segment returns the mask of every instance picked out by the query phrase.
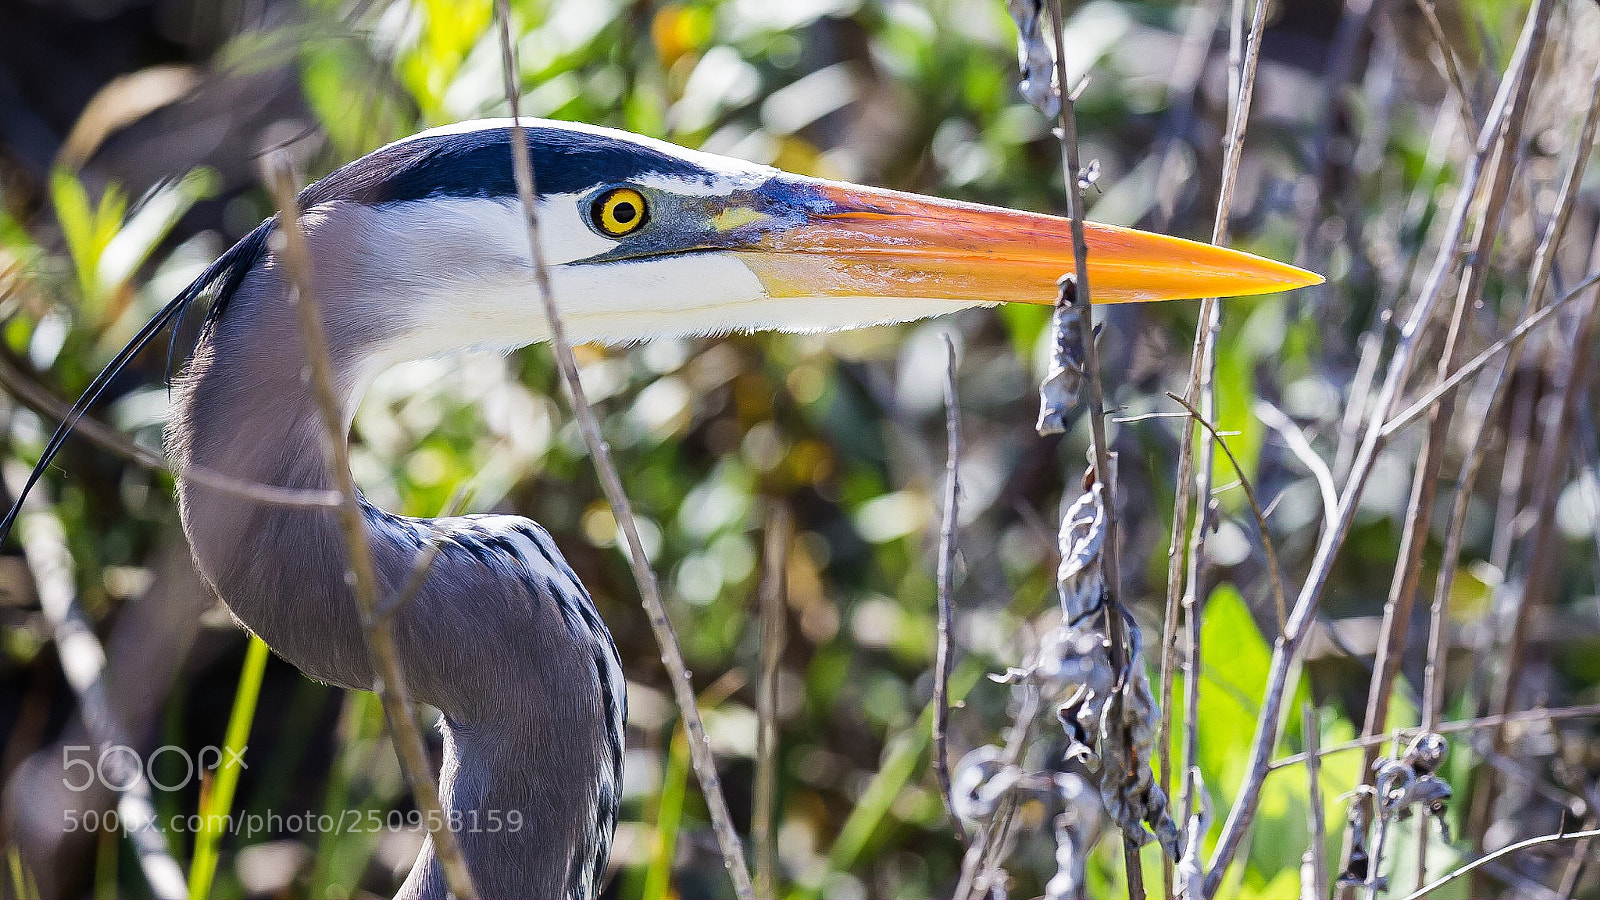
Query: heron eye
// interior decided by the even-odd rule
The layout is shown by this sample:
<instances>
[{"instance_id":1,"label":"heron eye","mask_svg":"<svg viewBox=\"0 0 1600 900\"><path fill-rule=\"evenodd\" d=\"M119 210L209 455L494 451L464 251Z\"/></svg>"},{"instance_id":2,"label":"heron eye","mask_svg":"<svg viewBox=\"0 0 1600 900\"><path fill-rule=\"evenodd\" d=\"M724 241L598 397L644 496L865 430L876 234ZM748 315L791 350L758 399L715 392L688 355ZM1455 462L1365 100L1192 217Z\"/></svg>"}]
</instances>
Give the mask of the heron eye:
<instances>
[{"instance_id":1,"label":"heron eye","mask_svg":"<svg viewBox=\"0 0 1600 900\"><path fill-rule=\"evenodd\" d=\"M645 224L648 214L646 201L643 195L635 189L623 187L613 189L601 195L594 203L592 213L596 227L609 236L620 237L636 231Z\"/></svg>"}]
</instances>

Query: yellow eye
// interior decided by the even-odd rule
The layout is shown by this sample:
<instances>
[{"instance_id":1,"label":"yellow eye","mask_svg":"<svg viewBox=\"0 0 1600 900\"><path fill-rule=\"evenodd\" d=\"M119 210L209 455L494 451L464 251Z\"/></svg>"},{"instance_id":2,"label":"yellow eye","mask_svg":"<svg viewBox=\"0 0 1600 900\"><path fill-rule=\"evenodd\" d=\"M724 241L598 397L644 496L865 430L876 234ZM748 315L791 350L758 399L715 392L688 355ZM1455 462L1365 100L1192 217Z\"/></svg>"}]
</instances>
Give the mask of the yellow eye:
<instances>
[{"instance_id":1,"label":"yellow eye","mask_svg":"<svg viewBox=\"0 0 1600 900\"><path fill-rule=\"evenodd\" d=\"M624 236L637 230L644 225L648 217L647 201L640 192L631 188L621 187L605 192L593 204L592 213L595 224L603 233L615 237Z\"/></svg>"}]
</instances>

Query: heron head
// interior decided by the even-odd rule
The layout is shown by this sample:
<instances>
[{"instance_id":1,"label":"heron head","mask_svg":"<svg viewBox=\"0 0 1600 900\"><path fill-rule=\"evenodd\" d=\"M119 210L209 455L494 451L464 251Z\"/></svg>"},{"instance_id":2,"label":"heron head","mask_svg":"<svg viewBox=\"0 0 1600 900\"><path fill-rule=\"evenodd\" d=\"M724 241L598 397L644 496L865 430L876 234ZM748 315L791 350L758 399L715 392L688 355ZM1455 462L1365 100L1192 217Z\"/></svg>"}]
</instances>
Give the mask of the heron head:
<instances>
[{"instance_id":1,"label":"heron head","mask_svg":"<svg viewBox=\"0 0 1600 900\"><path fill-rule=\"evenodd\" d=\"M1052 305L1059 276L1074 269L1070 226L1066 219L787 174L772 168L582 124L526 122L536 175L541 238L557 300L572 336L579 340L634 341L661 335L758 330L815 331L904 321L1002 301ZM527 239L509 163L509 122L470 123L420 135L379 150L310 187L301 201L308 210L327 200L356 199L382 245L367 252L385 272L374 284L395 280L416 297L415 313L442 344L522 344L544 339L547 330L527 259ZM1093 301L1107 303L1270 293L1319 282L1318 275L1251 255L1161 235L1088 223L1089 279Z\"/></svg>"}]
</instances>

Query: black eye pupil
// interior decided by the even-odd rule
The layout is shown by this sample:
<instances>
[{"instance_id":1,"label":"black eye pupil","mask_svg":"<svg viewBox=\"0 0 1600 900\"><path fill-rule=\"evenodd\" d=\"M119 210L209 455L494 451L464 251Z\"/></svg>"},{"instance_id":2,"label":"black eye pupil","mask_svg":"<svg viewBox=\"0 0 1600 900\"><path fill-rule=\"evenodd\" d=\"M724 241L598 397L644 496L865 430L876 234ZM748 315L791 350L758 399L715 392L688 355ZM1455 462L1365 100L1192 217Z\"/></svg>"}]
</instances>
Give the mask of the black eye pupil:
<instances>
[{"instance_id":1,"label":"black eye pupil","mask_svg":"<svg viewBox=\"0 0 1600 900\"><path fill-rule=\"evenodd\" d=\"M630 202L624 201L616 205L613 210L613 217L618 223L625 224L631 223L637 216L637 211L634 205Z\"/></svg>"}]
</instances>

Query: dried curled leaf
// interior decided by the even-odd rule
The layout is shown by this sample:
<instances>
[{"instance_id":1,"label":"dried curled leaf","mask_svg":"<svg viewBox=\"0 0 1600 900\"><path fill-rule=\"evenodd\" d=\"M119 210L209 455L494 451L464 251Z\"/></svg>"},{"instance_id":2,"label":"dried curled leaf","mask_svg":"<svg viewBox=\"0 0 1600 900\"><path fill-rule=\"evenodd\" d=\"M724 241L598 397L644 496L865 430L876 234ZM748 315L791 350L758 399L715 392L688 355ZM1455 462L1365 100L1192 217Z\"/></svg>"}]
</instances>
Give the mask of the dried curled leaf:
<instances>
[{"instance_id":1,"label":"dried curled leaf","mask_svg":"<svg viewBox=\"0 0 1600 900\"><path fill-rule=\"evenodd\" d=\"M1084 882L1088 856L1100 838L1102 819L1097 799L1081 777L1062 774L1055 777L1064 811L1056 817L1054 823L1057 871L1047 884L1044 896L1045 900L1070 900L1087 896Z\"/></svg>"},{"instance_id":2,"label":"dried curled leaf","mask_svg":"<svg viewBox=\"0 0 1600 900\"><path fill-rule=\"evenodd\" d=\"M1375 763L1375 793L1380 817L1387 819L1393 817L1408 818L1417 807L1426 814L1442 818L1453 792L1449 785L1433 774L1448 753L1448 744L1442 736L1435 733L1423 733L1413 740L1401 758L1380 760Z\"/></svg>"},{"instance_id":3,"label":"dried curled leaf","mask_svg":"<svg viewBox=\"0 0 1600 900\"><path fill-rule=\"evenodd\" d=\"M1347 829L1350 836L1350 848L1345 869L1338 875L1337 884L1343 887L1359 887L1367 884L1371 870L1371 859L1368 847L1367 823L1368 819L1364 803L1358 798L1350 804L1347 816ZM1386 880L1378 879L1383 883L1386 888Z\"/></svg>"},{"instance_id":4,"label":"dried curled leaf","mask_svg":"<svg viewBox=\"0 0 1600 900\"><path fill-rule=\"evenodd\" d=\"M1106 529L1102 484L1097 481L1064 513L1059 538L1062 562L1058 570L1058 589L1064 618L1058 631L1048 636L1038 667L1051 667L1063 686L1072 688L1071 696L1058 709L1058 716L1069 741L1068 756L1101 773L1100 796L1107 811L1127 836L1141 845L1157 838L1170 858L1179 858L1180 833L1168 810L1167 797L1155 783L1149 762L1156 735L1156 706L1143 663L1137 624L1126 619L1128 668L1119 673L1112 665L1110 643L1102 629L1106 614L1122 616L1121 610L1108 610L1101 558Z\"/></svg>"},{"instance_id":5,"label":"dried curled leaf","mask_svg":"<svg viewBox=\"0 0 1600 900\"><path fill-rule=\"evenodd\" d=\"M1097 481L1067 509L1063 516L1058 538L1061 562L1058 568L1058 588L1064 621L1069 626L1075 626L1103 608L1105 600L1105 584L1100 563L1106 530L1103 502L1103 486Z\"/></svg>"},{"instance_id":6,"label":"dried curled leaf","mask_svg":"<svg viewBox=\"0 0 1600 900\"><path fill-rule=\"evenodd\" d=\"M1060 114L1060 99L1054 83L1055 60L1053 50L1044 37L1045 12L1042 0L1007 0L1008 9L1018 28L1018 59L1023 78L1019 86L1021 93L1027 101L1052 120Z\"/></svg>"},{"instance_id":7,"label":"dried curled leaf","mask_svg":"<svg viewBox=\"0 0 1600 900\"><path fill-rule=\"evenodd\" d=\"M1083 359L1085 315L1076 301L1075 279L1068 274L1062 279L1061 294L1056 305L1051 324L1052 346L1047 374L1040 387L1040 411L1036 429L1041 436L1063 433L1081 407L1080 397L1086 371Z\"/></svg>"},{"instance_id":8,"label":"dried curled leaf","mask_svg":"<svg viewBox=\"0 0 1600 900\"><path fill-rule=\"evenodd\" d=\"M1141 845L1157 839L1170 859L1178 859L1181 853L1179 829L1171 817L1165 793L1155 784L1150 764L1156 733L1156 706L1136 643L1130 654L1130 666L1121 695L1121 727L1106 717L1101 726L1101 755L1105 768L1101 786L1102 799L1112 817L1122 828L1124 833ZM1140 824L1150 827L1148 833Z\"/></svg>"},{"instance_id":9,"label":"dried curled leaf","mask_svg":"<svg viewBox=\"0 0 1600 900\"><path fill-rule=\"evenodd\" d=\"M1434 774L1448 755L1449 747L1448 743L1442 735L1430 731L1418 735L1411 741L1402 757L1402 761L1410 767L1419 776Z\"/></svg>"},{"instance_id":10,"label":"dried curled leaf","mask_svg":"<svg viewBox=\"0 0 1600 900\"><path fill-rule=\"evenodd\" d=\"M984 824L991 820L1004 794L1012 788L1023 774L1021 769L1006 762L1002 748L992 745L984 745L971 750L957 763L952 786L954 813L970 828Z\"/></svg>"}]
</instances>

